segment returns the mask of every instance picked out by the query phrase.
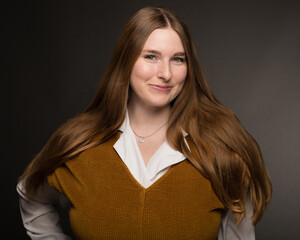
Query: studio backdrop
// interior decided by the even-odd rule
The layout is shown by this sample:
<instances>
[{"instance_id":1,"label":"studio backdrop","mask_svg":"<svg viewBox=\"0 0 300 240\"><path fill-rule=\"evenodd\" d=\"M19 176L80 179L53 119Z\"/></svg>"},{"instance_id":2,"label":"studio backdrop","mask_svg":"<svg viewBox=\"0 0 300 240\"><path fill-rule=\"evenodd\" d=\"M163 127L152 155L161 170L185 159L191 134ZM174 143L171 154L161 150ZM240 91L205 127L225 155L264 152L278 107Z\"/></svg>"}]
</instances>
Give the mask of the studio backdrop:
<instances>
[{"instance_id":1,"label":"studio backdrop","mask_svg":"<svg viewBox=\"0 0 300 240\"><path fill-rule=\"evenodd\" d=\"M189 27L207 80L216 96L221 102L234 111L243 125L259 144L272 180L274 193L271 204L262 220L256 227L256 239L283 240L299 238L300 194L300 92L300 0L261 0L237 0L219 1L215 0L157 1L35 1L12 1L2 11L4 21L3 34L4 77L1 81L2 100L2 163L3 167L1 184L4 216L2 226L9 239L27 239L21 220L15 188L18 178L26 166L41 149L53 132L64 122L83 110L93 98L98 84L107 66L114 47L124 25L130 16L140 8L151 5L161 5L171 8L181 16Z\"/></svg>"}]
</instances>

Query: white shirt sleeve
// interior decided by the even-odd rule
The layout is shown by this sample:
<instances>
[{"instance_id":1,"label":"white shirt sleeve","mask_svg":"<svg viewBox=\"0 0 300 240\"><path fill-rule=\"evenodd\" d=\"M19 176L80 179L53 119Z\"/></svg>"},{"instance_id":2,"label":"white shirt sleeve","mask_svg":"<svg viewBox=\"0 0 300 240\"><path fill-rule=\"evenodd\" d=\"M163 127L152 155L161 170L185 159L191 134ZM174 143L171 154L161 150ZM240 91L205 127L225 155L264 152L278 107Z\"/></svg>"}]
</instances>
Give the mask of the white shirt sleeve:
<instances>
[{"instance_id":1,"label":"white shirt sleeve","mask_svg":"<svg viewBox=\"0 0 300 240\"><path fill-rule=\"evenodd\" d=\"M59 208L67 208L70 204L68 199L62 194L56 191L50 187L47 181L43 184L43 188L39 189L35 197L31 199L26 196L26 192L24 186L24 180L17 185L17 190L19 197L19 202L22 220L25 228L29 237L33 240L72 240L69 236L65 235L60 225Z\"/></svg>"},{"instance_id":2,"label":"white shirt sleeve","mask_svg":"<svg viewBox=\"0 0 300 240\"><path fill-rule=\"evenodd\" d=\"M246 202L246 215L243 219L239 225L236 225L236 220L234 215L232 211L228 210L222 217L222 221L219 229L218 240L255 240L255 231L254 227L252 223L253 209L253 207L250 201L249 197L247 197Z\"/></svg>"}]
</instances>

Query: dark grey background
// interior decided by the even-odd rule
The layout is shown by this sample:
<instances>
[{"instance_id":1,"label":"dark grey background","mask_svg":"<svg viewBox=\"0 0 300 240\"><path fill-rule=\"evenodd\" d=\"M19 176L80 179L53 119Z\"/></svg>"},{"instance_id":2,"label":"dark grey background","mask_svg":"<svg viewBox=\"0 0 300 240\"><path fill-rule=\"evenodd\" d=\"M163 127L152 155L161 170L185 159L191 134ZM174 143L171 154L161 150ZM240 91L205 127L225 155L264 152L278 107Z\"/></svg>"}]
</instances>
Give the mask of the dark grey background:
<instances>
[{"instance_id":1,"label":"dark grey background","mask_svg":"<svg viewBox=\"0 0 300 240\"><path fill-rule=\"evenodd\" d=\"M218 1L214 0L156 1L51 1L38 0L34 1L10 1L10 5L1 8L2 28L2 41L1 48L4 71L1 80L1 119L2 123L1 144L2 177L1 181L2 197L2 208L1 227L10 235L9 239L26 239L25 231L22 226L15 189L17 178L36 153L40 150L52 133L64 122L82 110L91 101L99 81L107 65L113 49L122 28L130 16L139 8L149 5L158 4L172 8L182 17L190 29L204 70L209 83L219 100L233 110L246 128L256 139L260 145L273 183L274 191L272 202L263 219L256 227L256 239L295 239L299 236L300 194L300 157L300 106L300 78L300 1L294 0L253 1L235 0Z\"/></svg>"}]
</instances>

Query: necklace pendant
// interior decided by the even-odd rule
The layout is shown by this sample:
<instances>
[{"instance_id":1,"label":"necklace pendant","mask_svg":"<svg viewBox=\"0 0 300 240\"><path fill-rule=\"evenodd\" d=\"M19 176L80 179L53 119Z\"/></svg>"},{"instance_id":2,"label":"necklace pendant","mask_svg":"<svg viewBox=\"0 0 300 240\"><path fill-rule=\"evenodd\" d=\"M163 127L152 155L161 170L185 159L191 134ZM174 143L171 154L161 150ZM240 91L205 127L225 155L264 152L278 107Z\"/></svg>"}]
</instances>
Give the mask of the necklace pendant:
<instances>
[{"instance_id":1,"label":"necklace pendant","mask_svg":"<svg viewBox=\"0 0 300 240\"><path fill-rule=\"evenodd\" d=\"M144 138L139 138L139 142L142 143L145 141Z\"/></svg>"}]
</instances>

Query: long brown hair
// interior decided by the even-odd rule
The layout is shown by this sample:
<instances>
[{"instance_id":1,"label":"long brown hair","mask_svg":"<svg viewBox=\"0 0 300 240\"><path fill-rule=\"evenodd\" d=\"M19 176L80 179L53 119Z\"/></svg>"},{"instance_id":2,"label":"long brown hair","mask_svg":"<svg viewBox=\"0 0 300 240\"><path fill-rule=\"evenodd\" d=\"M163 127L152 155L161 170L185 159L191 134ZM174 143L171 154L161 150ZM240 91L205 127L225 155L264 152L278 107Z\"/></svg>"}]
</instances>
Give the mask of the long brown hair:
<instances>
[{"instance_id":1,"label":"long brown hair","mask_svg":"<svg viewBox=\"0 0 300 240\"><path fill-rule=\"evenodd\" d=\"M203 175L209 179L216 194L225 207L233 211L236 215L238 223L245 215L245 197L249 194L254 208L253 223L257 223L263 215L266 207L270 200L272 191L271 183L258 145L254 139L248 134L232 111L225 107L215 98L203 76L189 31L180 18L173 12L165 8L157 7L147 7L140 10L130 18L123 31L117 44L108 67L99 85L96 96L89 106L80 114L66 122L55 132L40 152L28 166L20 179L26 179L25 187L28 195L33 195L48 175L67 161L85 150L100 144L111 138L118 130L124 120L130 88L129 83L132 68L146 40L152 31L159 28L171 27L177 32L181 39L186 55L188 67L188 74L182 91L172 103L167 132L167 140L173 148L185 154L190 161ZM182 129L189 134L187 138L191 152L185 144Z\"/></svg>"}]
</instances>

